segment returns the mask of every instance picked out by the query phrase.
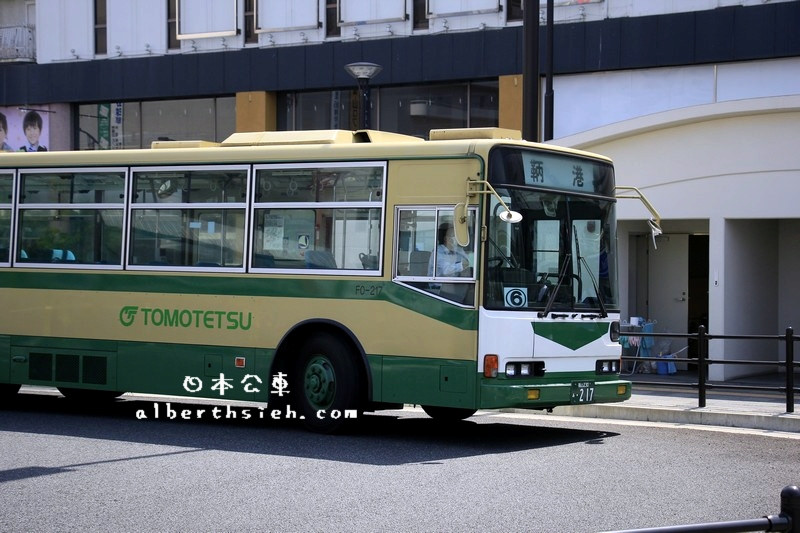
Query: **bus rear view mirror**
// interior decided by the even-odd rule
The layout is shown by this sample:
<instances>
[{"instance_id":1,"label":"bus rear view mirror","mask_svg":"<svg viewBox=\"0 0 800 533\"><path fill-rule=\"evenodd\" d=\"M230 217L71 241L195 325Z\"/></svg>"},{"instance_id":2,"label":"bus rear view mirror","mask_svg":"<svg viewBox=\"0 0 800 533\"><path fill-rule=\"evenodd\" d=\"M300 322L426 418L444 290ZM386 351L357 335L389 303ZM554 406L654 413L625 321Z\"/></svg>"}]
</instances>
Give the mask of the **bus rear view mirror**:
<instances>
[{"instance_id":1,"label":"bus rear view mirror","mask_svg":"<svg viewBox=\"0 0 800 533\"><path fill-rule=\"evenodd\" d=\"M495 197L504 210L497 215L502 221L513 224L521 221L523 217L519 212L512 211L492 186L485 180L474 180L467 178L467 203L471 197L481 194L490 194ZM454 211L455 229L456 239L459 245L466 246L469 242L468 228L466 226L466 202L455 205ZM461 236L464 240L463 244L459 237L459 224L463 225Z\"/></svg>"},{"instance_id":2,"label":"bus rear view mirror","mask_svg":"<svg viewBox=\"0 0 800 533\"><path fill-rule=\"evenodd\" d=\"M469 245L469 230L467 222L467 204L462 202L456 205L454 209L454 236L459 246L464 247Z\"/></svg>"},{"instance_id":3,"label":"bus rear view mirror","mask_svg":"<svg viewBox=\"0 0 800 533\"><path fill-rule=\"evenodd\" d=\"M650 230L654 249L657 249L656 238L660 235L664 233L659 224L659 223L652 219L647 220Z\"/></svg>"},{"instance_id":4,"label":"bus rear view mirror","mask_svg":"<svg viewBox=\"0 0 800 533\"><path fill-rule=\"evenodd\" d=\"M657 249L656 237L664 233L660 225L661 221L660 215L658 212L644 195L638 188L631 186L618 186L614 187L616 191L624 191L633 194L631 195L621 194L617 192L616 197L620 199L639 199L645 207L654 216L647 221L652 236L654 249Z\"/></svg>"},{"instance_id":5,"label":"bus rear view mirror","mask_svg":"<svg viewBox=\"0 0 800 533\"><path fill-rule=\"evenodd\" d=\"M500 213L498 216L499 219L505 222L511 223L513 224L518 223L522 220L522 216L519 212L508 210Z\"/></svg>"}]
</instances>

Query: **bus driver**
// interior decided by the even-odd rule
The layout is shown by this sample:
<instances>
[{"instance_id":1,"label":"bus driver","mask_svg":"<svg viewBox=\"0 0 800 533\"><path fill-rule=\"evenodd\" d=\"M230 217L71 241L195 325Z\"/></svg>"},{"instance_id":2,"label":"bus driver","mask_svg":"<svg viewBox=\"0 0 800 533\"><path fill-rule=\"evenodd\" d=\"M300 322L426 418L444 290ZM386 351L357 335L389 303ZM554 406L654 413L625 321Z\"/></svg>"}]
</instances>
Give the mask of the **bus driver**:
<instances>
[{"instance_id":1,"label":"bus driver","mask_svg":"<svg viewBox=\"0 0 800 533\"><path fill-rule=\"evenodd\" d=\"M448 222L440 225L437 234L436 263L436 277L452 277L467 276L471 275L469 260L462 248L457 245L452 224ZM432 254L429 262L428 271L429 276L433 276L434 266L434 258Z\"/></svg>"}]
</instances>

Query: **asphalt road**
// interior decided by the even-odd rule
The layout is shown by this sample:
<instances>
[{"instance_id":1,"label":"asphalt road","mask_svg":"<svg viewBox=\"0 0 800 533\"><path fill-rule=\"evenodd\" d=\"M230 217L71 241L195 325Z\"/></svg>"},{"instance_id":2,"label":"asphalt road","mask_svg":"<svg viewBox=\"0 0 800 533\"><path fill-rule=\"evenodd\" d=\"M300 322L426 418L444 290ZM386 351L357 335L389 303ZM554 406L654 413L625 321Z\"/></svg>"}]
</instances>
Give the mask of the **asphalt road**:
<instances>
[{"instance_id":1,"label":"asphalt road","mask_svg":"<svg viewBox=\"0 0 800 533\"><path fill-rule=\"evenodd\" d=\"M437 423L415 409L365 416L351 434L335 436L312 434L293 424L236 419L136 419L137 412L153 413L154 399L123 400L108 406L78 406L58 396L25 395L0 413L0 531L598 531L710 521L759 518L779 511L781 488L800 483L800 435L750 431L500 413L482 413L453 427ZM179 406L172 401L171 408L209 409L209 405ZM167 404L158 399L162 415Z\"/></svg>"}]
</instances>

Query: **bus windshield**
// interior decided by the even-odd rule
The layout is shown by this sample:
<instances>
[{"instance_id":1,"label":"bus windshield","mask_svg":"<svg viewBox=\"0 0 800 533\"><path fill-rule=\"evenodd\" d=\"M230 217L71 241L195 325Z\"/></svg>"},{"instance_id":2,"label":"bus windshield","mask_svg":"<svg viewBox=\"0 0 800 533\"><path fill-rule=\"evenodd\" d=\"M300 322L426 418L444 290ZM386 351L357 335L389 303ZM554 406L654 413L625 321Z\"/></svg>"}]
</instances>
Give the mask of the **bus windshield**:
<instances>
[{"instance_id":1,"label":"bus windshield","mask_svg":"<svg viewBox=\"0 0 800 533\"><path fill-rule=\"evenodd\" d=\"M510 209L522 214L523 220L516 224L508 223L495 216L504 210L497 198L491 197L487 222L485 307L492 309L534 309L540 312L571 311L605 314L619 310L616 265L615 200L611 197L599 196L613 188L613 174L610 166L603 163L559 156L560 161L546 169L539 179L556 188L546 189L540 183L538 187L526 186L530 180L523 168L528 154L509 156L510 148L495 150L503 155L503 161L489 165L493 173L490 177L497 192ZM594 182L585 193L570 187L577 169L581 169L585 180ZM555 175L561 169L566 175ZM545 162L554 156L547 154ZM514 158L522 165L513 164Z\"/></svg>"}]
</instances>

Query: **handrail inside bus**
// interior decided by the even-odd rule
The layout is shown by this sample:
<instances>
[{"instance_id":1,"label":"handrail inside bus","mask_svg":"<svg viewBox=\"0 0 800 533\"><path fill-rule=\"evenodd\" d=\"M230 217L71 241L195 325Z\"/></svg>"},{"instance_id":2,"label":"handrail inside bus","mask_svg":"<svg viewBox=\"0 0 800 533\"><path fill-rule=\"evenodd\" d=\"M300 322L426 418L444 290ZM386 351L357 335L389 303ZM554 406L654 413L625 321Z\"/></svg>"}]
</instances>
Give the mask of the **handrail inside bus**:
<instances>
[{"instance_id":1,"label":"handrail inside bus","mask_svg":"<svg viewBox=\"0 0 800 533\"><path fill-rule=\"evenodd\" d=\"M664 233L661 227L661 216L655 208L641 191L637 188L633 186L616 186L615 190L629 191L635 194L630 196L618 194L615 196L619 199L639 199L653 216L647 222L650 228L651 234L653 241L654 249L657 249L656 241L656 237Z\"/></svg>"}]
</instances>

